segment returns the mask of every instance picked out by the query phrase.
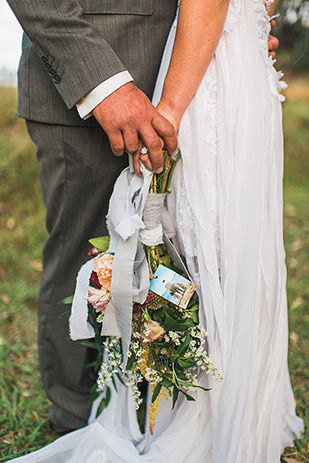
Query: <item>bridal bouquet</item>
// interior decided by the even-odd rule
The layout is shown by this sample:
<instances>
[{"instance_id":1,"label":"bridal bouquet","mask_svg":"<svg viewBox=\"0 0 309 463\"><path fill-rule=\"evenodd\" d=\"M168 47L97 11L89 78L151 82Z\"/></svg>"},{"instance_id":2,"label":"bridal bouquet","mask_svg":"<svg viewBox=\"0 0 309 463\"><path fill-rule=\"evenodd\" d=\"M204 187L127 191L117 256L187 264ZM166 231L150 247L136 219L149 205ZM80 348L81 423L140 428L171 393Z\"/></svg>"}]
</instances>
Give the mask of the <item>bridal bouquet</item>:
<instances>
[{"instance_id":1,"label":"bridal bouquet","mask_svg":"<svg viewBox=\"0 0 309 463\"><path fill-rule=\"evenodd\" d=\"M139 179L128 171L124 174L128 180L123 190L123 180L116 183L108 217L109 237L96 238L90 241L95 247L93 252L94 258L87 265L88 279L86 285L84 274L79 276L71 320L71 337L76 340L87 335L73 331L78 322L76 317L82 295L87 304L88 337L94 336L94 343L100 354L94 365L98 370L97 388L105 392L98 413L109 403L111 382L116 387L116 378L131 388L136 410L140 407L142 400L140 384L144 379L151 385L152 391L149 415L149 427L152 434L156 416L161 399L172 398L172 409L181 393L189 400L195 400L189 392L197 388L208 390L199 385L198 377L201 370L220 380L221 375L205 350L205 338L207 334L199 322L199 303L196 287L191 281L186 266L169 238L171 223L165 207L166 195L171 191L171 179L180 153L172 158L165 152L164 159L164 169L162 174L152 174L141 184ZM116 205L126 202L117 218L113 216ZM136 204L128 214L132 201Z\"/></svg>"}]
</instances>

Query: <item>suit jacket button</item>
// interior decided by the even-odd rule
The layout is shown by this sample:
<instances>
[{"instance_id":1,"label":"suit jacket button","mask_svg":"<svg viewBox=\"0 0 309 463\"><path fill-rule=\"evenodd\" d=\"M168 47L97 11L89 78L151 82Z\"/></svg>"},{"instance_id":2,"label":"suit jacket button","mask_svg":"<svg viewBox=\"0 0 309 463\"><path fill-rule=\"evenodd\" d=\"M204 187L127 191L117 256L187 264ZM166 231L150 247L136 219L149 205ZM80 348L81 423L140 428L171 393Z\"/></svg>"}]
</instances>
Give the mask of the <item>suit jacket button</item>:
<instances>
[{"instance_id":1,"label":"suit jacket button","mask_svg":"<svg viewBox=\"0 0 309 463\"><path fill-rule=\"evenodd\" d=\"M44 65L47 70L49 70L51 68L51 64L47 62L46 61L45 65Z\"/></svg>"},{"instance_id":2,"label":"suit jacket button","mask_svg":"<svg viewBox=\"0 0 309 463\"><path fill-rule=\"evenodd\" d=\"M41 59L42 62L45 63L47 62L47 58L44 56L42 56Z\"/></svg>"},{"instance_id":3,"label":"suit jacket button","mask_svg":"<svg viewBox=\"0 0 309 463\"><path fill-rule=\"evenodd\" d=\"M55 74L53 78L53 79L56 84L59 83L60 83L61 79L61 77L57 74Z\"/></svg>"}]
</instances>

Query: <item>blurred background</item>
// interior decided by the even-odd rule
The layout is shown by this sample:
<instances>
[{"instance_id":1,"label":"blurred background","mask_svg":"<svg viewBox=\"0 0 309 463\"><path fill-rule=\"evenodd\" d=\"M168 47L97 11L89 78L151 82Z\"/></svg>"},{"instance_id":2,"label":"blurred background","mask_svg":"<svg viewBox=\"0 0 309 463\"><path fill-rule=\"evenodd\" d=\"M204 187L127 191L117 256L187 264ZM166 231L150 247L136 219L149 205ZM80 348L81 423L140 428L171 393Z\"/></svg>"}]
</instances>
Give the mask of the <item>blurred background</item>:
<instances>
[{"instance_id":1,"label":"blurred background","mask_svg":"<svg viewBox=\"0 0 309 463\"><path fill-rule=\"evenodd\" d=\"M15 117L16 101L16 74L20 52L21 28L4 0L0 0L0 235L0 449L0 463L34 450L54 440L57 436L50 429L46 419L49 403L42 388L38 367L36 339L37 333L37 298L42 269L41 256L46 234L44 222L44 209L41 196L35 152L35 148L27 134L24 121ZM289 362L291 378L299 415L306 421L306 432L293 449L286 449L282 459L282 463L309 462L308 433L309 414L308 409L308 357L309 321L307 309L309 305L309 102L309 0L282 0L277 10L280 14L273 32L280 40L280 49L277 55L276 69L284 72L288 87L284 92L286 100L283 104L283 115L285 142L284 213L284 228L288 273L289 327Z\"/></svg>"}]
</instances>

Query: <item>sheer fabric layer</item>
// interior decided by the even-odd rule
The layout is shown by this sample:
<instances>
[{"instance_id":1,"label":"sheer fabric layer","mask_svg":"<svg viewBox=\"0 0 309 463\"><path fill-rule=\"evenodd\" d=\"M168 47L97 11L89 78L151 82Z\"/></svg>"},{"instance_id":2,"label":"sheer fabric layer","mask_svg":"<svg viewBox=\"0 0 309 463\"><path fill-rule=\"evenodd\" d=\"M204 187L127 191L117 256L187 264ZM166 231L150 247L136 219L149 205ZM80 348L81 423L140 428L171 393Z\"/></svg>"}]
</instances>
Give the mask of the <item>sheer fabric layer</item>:
<instances>
[{"instance_id":1,"label":"sheer fabric layer","mask_svg":"<svg viewBox=\"0 0 309 463\"><path fill-rule=\"evenodd\" d=\"M204 385L213 387L210 392L195 391L196 402L180 401L171 413L168 401L161 404L153 436L140 433L130 392L119 383L117 394L113 391L110 405L98 419L94 419L95 410L88 426L61 438L45 448L13 461L23 463L160 463L165 460L174 463L279 463L283 447L293 444L293 434L300 435L302 422L295 414L295 407L287 366L287 317L285 287L286 275L282 234L282 174L283 156L280 101L278 76L267 53L268 20L264 2L260 0L232 0L223 34L216 53L196 95L184 115L179 134L182 158L174 177L173 193L169 198L169 208L174 211L181 245L193 277L198 285L202 303L201 320L207 326L209 351L218 367L223 371L223 383L216 383L207 377L202 378ZM174 23L167 43L154 97L155 103L159 99L173 44L176 27Z\"/></svg>"}]
</instances>

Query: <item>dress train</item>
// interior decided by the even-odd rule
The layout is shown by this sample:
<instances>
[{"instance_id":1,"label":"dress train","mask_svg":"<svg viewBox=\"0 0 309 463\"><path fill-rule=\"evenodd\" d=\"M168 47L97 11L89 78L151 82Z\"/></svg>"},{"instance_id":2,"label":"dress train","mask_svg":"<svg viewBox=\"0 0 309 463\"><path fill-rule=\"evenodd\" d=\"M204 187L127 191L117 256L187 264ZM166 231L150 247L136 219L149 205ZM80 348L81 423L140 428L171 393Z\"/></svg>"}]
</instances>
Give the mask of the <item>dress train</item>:
<instances>
[{"instance_id":1,"label":"dress train","mask_svg":"<svg viewBox=\"0 0 309 463\"><path fill-rule=\"evenodd\" d=\"M184 115L179 132L179 142L182 158L173 179L173 192L169 198L169 209L174 213L181 247L186 257L191 275L198 285L202 303L200 315L207 328L209 353L223 374L222 384L207 377L202 378L212 391L195 391L196 402L179 401L172 413L170 403L162 401L153 435L140 433L130 391L119 383L117 393L113 390L110 404L98 419L90 418L89 426L64 436L41 450L13 461L17 463L159 463L168 461L172 463L279 463L284 446L293 445L294 435L299 436L303 427L302 422L295 414L295 404L290 384L287 362L287 344L288 336L285 286L286 280L285 258L282 234L282 190L283 156L280 83L267 49L269 23L264 0L231 0L224 30L215 55L195 96ZM153 100L158 101L170 57L176 28L174 23L167 44Z\"/></svg>"}]
</instances>

